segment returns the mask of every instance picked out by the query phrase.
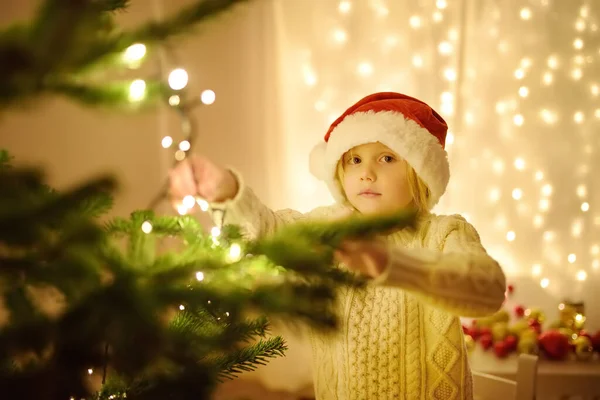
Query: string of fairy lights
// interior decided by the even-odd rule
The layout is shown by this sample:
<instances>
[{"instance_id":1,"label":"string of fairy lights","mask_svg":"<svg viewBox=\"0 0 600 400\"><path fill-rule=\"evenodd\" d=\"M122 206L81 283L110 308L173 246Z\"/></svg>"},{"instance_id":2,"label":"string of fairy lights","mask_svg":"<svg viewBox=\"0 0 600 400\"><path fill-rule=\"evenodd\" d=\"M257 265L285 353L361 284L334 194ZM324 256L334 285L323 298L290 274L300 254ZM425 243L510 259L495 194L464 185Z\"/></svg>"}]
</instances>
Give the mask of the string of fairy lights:
<instances>
[{"instance_id":1,"label":"string of fairy lights","mask_svg":"<svg viewBox=\"0 0 600 400\"><path fill-rule=\"evenodd\" d=\"M165 135L161 140L161 145L164 149L173 150L172 159L173 166L182 161L191 153L198 136L198 128L192 111L198 106L214 104L216 97L215 91L209 89L202 91L199 96L188 96L185 90L189 82L189 77L187 72L184 68L178 67L170 70L167 79L168 86L173 91L166 100L170 109L176 112L179 116L182 138L177 140L170 135ZM223 247L220 238L226 210L224 206L218 207L210 203L198 195L188 195L178 202L176 209L180 215L185 215L198 210L211 213L212 220L217 224L211 229L212 248ZM131 69L140 68L147 55L147 46L141 43L137 43L128 47L122 54L122 61ZM128 99L132 104L145 101L147 93L147 85L145 79L135 79L129 84L128 93ZM148 209L153 210L162 202L169 200L169 183L167 179L149 204ZM240 244L234 242L228 245L225 258L228 263L235 263L243 257L243 250ZM144 233L149 234L153 231L152 221L143 221L140 228ZM198 270L192 278L200 282L205 281L205 273ZM127 398L126 393L110 394L108 400ZM102 370L102 384L106 383L107 364ZM175 59L175 55L169 47L163 47L169 54L169 58ZM91 376L95 373L94 368L89 368L86 373ZM186 309L185 305L181 304L177 307L181 312ZM224 312L222 317L230 317L230 312ZM215 317L218 321L222 319L221 315ZM77 400L73 396L69 400Z\"/></svg>"}]
</instances>

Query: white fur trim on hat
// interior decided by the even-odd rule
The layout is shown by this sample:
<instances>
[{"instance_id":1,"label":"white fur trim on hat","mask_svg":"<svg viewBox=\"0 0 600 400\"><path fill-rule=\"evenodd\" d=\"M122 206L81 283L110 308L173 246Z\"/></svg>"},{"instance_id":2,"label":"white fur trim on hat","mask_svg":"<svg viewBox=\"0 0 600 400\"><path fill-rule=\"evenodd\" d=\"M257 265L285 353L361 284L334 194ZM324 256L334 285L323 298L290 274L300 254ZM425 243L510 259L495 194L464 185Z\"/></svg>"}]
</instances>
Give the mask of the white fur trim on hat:
<instances>
[{"instance_id":1,"label":"white fur trim on hat","mask_svg":"<svg viewBox=\"0 0 600 400\"><path fill-rule=\"evenodd\" d=\"M431 192L429 203L430 208L436 205L446 189L450 175L447 154L437 138L424 128L411 119L405 118L402 113L391 111L385 111L377 112L370 111L355 113L347 116L333 130L327 143L321 143L311 153L310 161L312 174L326 183L336 201L343 202L345 197L335 179L337 164L345 152L356 146L368 143L379 142L387 146L407 161L429 188Z\"/></svg>"}]
</instances>

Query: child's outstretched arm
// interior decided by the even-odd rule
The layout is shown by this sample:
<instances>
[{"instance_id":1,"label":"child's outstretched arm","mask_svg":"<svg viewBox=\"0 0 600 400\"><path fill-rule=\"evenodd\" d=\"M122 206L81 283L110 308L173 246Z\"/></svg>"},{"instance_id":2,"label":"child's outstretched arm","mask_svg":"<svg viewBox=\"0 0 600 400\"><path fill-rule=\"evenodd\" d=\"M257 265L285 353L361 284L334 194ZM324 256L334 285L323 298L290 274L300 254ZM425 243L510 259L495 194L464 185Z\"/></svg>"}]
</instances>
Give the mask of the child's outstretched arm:
<instances>
[{"instance_id":1,"label":"child's outstretched arm","mask_svg":"<svg viewBox=\"0 0 600 400\"><path fill-rule=\"evenodd\" d=\"M214 207L219 208L224 207L225 213L224 223L237 225L241 227L245 233L255 238L273 233L285 224L291 223L305 218L306 216L298 211L289 209L274 211L262 203L250 187L246 186L241 175L234 171L230 170L237 182L237 192L234 197L223 202L213 203Z\"/></svg>"},{"instance_id":2,"label":"child's outstretched arm","mask_svg":"<svg viewBox=\"0 0 600 400\"><path fill-rule=\"evenodd\" d=\"M475 228L460 216L449 216L438 219L430 229L431 234L435 236L430 239L439 244L439 251L415 249L415 251L392 247L389 251L389 259L388 266L384 273L376 279L385 285L399 287L419 293L430 303L460 316L471 317L478 317L492 314L500 308L505 298L506 282L504 273L498 263L489 256L481 244L479 236Z\"/></svg>"},{"instance_id":3,"label":"child's outstretched arm","mask_svg":"<svg viewBox=\"0 0 600 400\"><path fill-rule=\"evenodd\" d=\"M224 210L224 223L239 225L250 236L255 238L272 233L285 224L309 217L319 216L320 208L306 214L291 210L273 211L262 203L249 187L245 185L240 175L230 170L223 168L205 157L194 155L187 158L170 171L170 193L175 204L179 204L184 197L189 195L202 197L217 209Z\"/></svg>"}]
</instances>

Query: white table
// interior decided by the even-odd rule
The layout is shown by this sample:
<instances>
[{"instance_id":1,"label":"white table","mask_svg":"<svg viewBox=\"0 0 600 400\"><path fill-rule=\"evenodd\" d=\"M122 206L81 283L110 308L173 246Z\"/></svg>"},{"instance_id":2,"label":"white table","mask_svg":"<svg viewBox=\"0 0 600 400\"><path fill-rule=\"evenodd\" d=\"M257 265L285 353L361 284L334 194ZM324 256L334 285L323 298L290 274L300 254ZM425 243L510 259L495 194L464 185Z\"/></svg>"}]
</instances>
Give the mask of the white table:
<instances>
[{"instance_id":1,"label":"white table","mask_svg":"<svg viewBox=\"0 0 600 400\"><path fill-rule=\"evenodd\" d=\"M537 386L536 390L537 400L556 399L572 396L581 399L600 399L600 361L597 357L587 362L577 361L551 361L540 358L538 363ZM497 358L491 349L486 352L476 343L476 348L471 352L469 358L472 370L511 379L515 378L517 366L517 355L513 354L503 359Z\"/></svg>"}]
</instances>

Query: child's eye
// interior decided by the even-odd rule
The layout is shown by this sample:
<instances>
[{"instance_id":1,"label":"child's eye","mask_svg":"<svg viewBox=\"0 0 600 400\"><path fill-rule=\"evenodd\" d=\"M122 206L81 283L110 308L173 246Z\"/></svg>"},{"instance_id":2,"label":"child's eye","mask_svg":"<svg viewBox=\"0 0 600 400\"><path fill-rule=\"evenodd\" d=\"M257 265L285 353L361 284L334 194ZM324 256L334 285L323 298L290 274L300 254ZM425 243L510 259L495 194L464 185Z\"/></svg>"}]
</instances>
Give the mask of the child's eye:
<instances>
[{"instance_id":1,"label":"child's eye","mask_svg":"<svg viewBox=\"0 0 600 400\"><path fill-rule=\"evenodd\" d=\"M393 162L396 159L392 156L386 155L387 156L383 156L382 159L384 162L389 163Z\"/></svg>"},{"instance_id":2,"label":"child's eye","mask_svg":"<svg viewBox=\"0 0 600 400\"><path fill-rule=\"evenodd\" d=\"M354 157L350 157L348 161L349 164L358 164L362 161L361 160L359 157L355 156Z\"/></svg>"}]
</instances>

